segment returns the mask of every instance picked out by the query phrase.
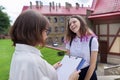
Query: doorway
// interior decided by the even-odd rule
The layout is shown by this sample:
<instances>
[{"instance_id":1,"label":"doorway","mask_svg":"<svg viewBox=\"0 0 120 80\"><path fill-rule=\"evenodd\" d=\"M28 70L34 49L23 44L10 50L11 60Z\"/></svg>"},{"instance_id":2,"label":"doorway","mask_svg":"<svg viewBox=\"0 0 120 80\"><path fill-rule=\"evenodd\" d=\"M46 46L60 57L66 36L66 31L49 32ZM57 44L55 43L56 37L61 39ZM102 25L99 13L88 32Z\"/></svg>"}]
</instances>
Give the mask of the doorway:
<instances>
[{"instance_id":1,"label":"doorway","mask_svg":"<svg viewBox=\"0 0 120 80\"><path fill-rule=\"evenodd\" d=\"M103 63L107 63L107 59L108 47L108 42L104 40L100 40L99 43L99 48L100 58L100 62Z\"/></svg>"}]
</instances>

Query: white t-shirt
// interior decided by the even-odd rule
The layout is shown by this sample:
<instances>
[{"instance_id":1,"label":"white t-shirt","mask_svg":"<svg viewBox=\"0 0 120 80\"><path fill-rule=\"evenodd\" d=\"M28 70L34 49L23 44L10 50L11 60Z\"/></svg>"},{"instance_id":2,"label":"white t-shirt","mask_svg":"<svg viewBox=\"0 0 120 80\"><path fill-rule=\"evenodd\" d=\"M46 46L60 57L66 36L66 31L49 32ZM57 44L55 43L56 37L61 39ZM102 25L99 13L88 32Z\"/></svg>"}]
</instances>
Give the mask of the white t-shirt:
<instances>
[{"instance_id":1,"label":"white t-shirt","mask_svg":"<svg viewBox=\"0 0 120 80\"><path fill-rule=\"evenodd\" d=\"M72 41L72 42L70 47L70 42L67 42L66 45L66 49L70 50L70 55L78 57L81 57L85 59L86 60L85 63L82 68L83 68L89 65L90 63L90 54L89 43L91 36L86 37L88 38L84 38L83 37L82 42L80 38L76 36ZM95 36L92 40L91 47L91 51L98 51L98 41L96 37Z\"/></svg>"},{"instance_id":2,"label":"white t-shirt","mask_svg":"<svg viewBox=\"0 0 120 80\"><path fill-rule=\"evenodd\" d=\"M52 67L54 66L52 66L39 56L41 56L41 55L40 51L36 48L28 45L22 44L16 44L15 51L13 55L10 69L10 73L9 80L55 80L59 79L57 77L57 73L55 69Z\"/></svg>"}]
</instances>

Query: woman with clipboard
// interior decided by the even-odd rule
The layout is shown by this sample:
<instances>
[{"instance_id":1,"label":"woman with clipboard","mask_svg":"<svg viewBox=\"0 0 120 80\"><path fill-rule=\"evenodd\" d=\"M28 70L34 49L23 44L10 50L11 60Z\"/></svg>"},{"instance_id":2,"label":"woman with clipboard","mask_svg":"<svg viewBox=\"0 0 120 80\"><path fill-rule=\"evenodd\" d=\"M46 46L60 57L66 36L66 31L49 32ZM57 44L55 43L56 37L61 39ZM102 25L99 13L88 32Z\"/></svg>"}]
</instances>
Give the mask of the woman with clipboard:
<instances>
[{"instance_id":1,"label":"woman with clipboard","mask_svg":"<svg viewBox=\"0 0 120 80\"><path fill-rule=\"evenodd\" d=\"M93 32L90 28L88 28L87 24L84 19L81 16L75 15L71 17L68 21L67 31L65 39L66 46L67 52L67 54L72 56L81 57L85 59L85 62L81 69L79 80L97 80L96 72L95 71L97 58L98 50L98 42L97 38ZM89 46L90 40L91 42L91 46ZM91 41L92 36L93 38Z\"/></svg>"},{"instance_id":2,"label":"woman with clipboard","mask_svg":"<svg viewBox=\"0 0 120 80\"><path fill-rule=\"evenodd\" d=\"M49 27L49 23L48 19L37 11L33 10L26 10L20 14L11 28L10 31L11 40L13 41L13 45L15 46L15 51L14 51L11 63L9 78L9 80L58 80L58 77L56 69L62 65L59 62L53 65L53 66L48 63L47 61L42 58L42 54L41 53L37 47L44 47L45 45L45 41L47 37L47 31ZM69 80L77 80L77 79L79 75L79 71L75 71L77 72L73 72L69 78Z\"/></svg>"}]
</instances>

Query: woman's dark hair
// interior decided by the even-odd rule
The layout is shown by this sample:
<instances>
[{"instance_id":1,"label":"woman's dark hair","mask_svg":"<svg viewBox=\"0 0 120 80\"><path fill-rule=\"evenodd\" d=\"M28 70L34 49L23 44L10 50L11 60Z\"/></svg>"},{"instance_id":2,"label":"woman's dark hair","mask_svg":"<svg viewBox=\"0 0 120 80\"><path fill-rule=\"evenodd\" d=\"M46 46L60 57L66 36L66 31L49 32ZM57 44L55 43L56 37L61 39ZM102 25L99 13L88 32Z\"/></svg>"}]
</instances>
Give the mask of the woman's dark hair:
<instances>
[{"instance_id":1,"label":"woman's dark hair","mask_svg":"<svg viewBox=\"0 0 120 80\"><path fill-rule=\"evenodd\" d=\"M74 40L72 39L76 37L76 33L72 32L70 29L70 27L69 22L71 18L75 18L79 20L80 22L80 27L79 31L81 35L81 38L85 36L88 28L86 21L80 16L78 15L74 15L70 17L68 21L67 31L66 36L66 40L69 41Z\"/></svg>"},{"instance_id":2,"label":"woman's dark hair","mask_svg":"<svg viewBox=\"0 0 120 80\"><path fill-rule=\"evenodd\" d=\"M33 10L27 10L23 12L18 16L18 17L13 25L10 30L10 35L13 42L14 47L16 44L17 43L23 44L27 44L33 46L37 46L35 45L41 44L41 46L44 46L45 42L43 39L43 38L42 34L44 30L46 30L47 27L49 27L49 23L46 17L41 14L39 14L41 13Z\"/></svg>"}]
</instances>

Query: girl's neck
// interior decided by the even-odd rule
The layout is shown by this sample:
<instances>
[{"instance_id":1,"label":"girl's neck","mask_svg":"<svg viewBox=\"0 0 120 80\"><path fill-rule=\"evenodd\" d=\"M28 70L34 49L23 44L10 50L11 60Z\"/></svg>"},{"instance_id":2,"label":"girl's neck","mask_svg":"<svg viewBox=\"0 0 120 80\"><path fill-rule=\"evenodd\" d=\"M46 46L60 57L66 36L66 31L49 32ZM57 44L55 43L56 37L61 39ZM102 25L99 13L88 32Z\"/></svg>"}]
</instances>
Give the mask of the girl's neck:
<instances>
[{"instance_id":1,"label":"girl's neck","mask_svg":"<svg viewBox=\"0 0 120 80\"><path fill-rule=\"evenodd\" d=\"M81 35L78 31L78 33L76 33L76 36L81 37Z\"/></svg>"}]
</instances>

